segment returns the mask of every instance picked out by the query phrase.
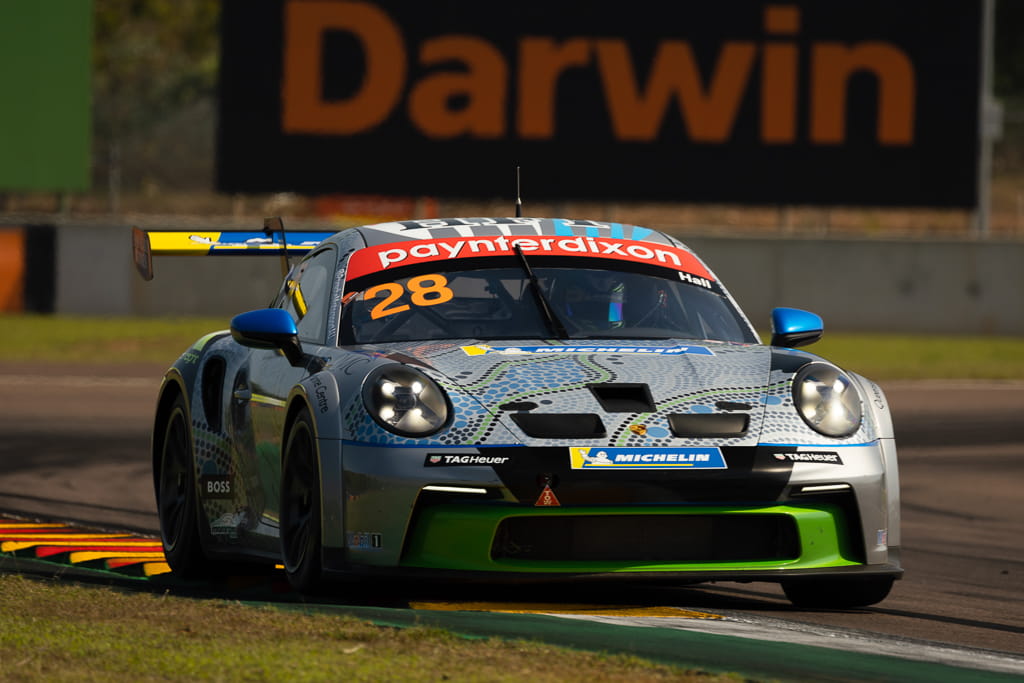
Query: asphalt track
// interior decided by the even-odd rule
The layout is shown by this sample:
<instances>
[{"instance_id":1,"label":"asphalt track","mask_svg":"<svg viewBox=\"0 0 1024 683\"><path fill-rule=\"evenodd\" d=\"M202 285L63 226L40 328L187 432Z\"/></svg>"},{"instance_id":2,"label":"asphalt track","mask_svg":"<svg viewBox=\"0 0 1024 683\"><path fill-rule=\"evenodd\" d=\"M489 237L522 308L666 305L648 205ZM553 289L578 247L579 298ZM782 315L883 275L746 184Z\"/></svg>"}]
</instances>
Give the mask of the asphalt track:
<instances>
[{"instance_id":1,"label":"asphalt track","mask_svg":"<svg viewBox=\"0 0 1024 683\"><path fill-rule=\"evenodd\" d=\"M903 506L903 558L906 575L886 601L870 609L839 611L794 610L773 583L717 584L694 587L584 585L551 589L386 586L374 591L361 590L358 602L341 597L322 606L387 623L431 622L481 633L545 632L546 614L561 614L560 624L586 619L588 627L545 639L599 650L629 640L627 651L657 658L656 644L680 629L703 641L701 648L710 658L718 646L736 666L735 635L751 638L749 672L756 673L757 643L774 646L775 676L799 675L778 668L781 643L797 649L784 656L796 664L814 653L828 652L830 664L843 666L852 679L879 678L857 668L881 656L877 669L899 673L901 679L959 678L923 666L979 667L972 675L1024 677L1024 388L1024 383L952 382L892 383L884 387L892 403L900 453ZM157 525L147 453L152 410L161 367L39 367L0 363L0 512L46 520L66 520L96 528L155 533ZM487 619L489 612L516 613L516 621ZM900 671L892 662L917 661L914 671ZM257 591L253 599L290 600ZM205 587L216 594L231 587Z\"/></svg>"}]
</instances>

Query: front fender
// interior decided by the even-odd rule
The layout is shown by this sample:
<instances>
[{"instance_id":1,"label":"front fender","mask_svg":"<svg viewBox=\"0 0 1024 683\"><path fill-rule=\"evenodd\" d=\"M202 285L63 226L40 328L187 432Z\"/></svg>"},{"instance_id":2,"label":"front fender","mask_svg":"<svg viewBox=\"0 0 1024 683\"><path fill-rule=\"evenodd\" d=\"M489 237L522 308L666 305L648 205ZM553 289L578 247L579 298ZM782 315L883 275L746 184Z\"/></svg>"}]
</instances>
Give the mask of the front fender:
<instances>
[{"instance_id":1,"label":"front fender","mask_svg":"<svg viewBox=\"0 0 1024 683\"><path fill-rule=\"evenodd\" d=\"M873 422L877 437L891 439L895 437L891 412L886 396L880 386L864 377L853 373L847 373L856 383L861 395L863 404L865 408L865 417Z\"/></svg>"},{"instance_id":2,"label":"front fender","mask_svg":"<svg viewBox=\"0 0 1024 683\"><path fill-rule=\"evenodd\" d=\"M204 351L211 343L227 335L226 330L208 334L198 340L174 362L164 375L159 389L151 439L152 470L154 477L154 485L157 489L159 485L156 479L159 468L159 461L166 422L175 397L179 394L184 397L189 424L192 424L193 397L198 384Z\"/></svg>"},{"instance_id":3,"label":"front fender","mask_svg":"<svg viewBox=\"0 0 1024 683\"><path fill-rule=\"evenodd\" d=\"M328 371L321 371L302 380L292 390L289 395L287 413L291 417L301 401L309 411L313 419L317 439L341 440L342 436L340 393L335 375Z\"/></svg>"},{"instance_id":4,"label":"front fender","mask_svg":"<svg viewBox=\"0 0 1024 683\"><path fill-rule=\"evenodd\" d=\"M322 371L304 379L291 390L288 400L286 433L282 437L282 447L287 438L287 430L298 411L304 408L308 410L313 419L320 473L321 491L321 542L323 547L342 547L344 543L344 492L343 461L341 444L342 430L340 395L337 380L330 371Z\"/></svg>"}]
</instances>

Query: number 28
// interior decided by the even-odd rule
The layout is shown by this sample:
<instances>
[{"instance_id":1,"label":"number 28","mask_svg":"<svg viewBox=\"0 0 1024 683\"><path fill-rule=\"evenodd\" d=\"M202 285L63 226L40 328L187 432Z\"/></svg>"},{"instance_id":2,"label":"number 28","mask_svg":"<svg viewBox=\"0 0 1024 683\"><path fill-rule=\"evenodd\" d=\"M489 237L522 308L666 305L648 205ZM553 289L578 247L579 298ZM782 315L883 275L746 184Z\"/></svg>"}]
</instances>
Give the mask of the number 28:
<instances>
[{"instance_id":1,"label":"number 28","mask_svg":"<svg viewBox=\"0 0 1024 683\"><path fill-rule=\"evenodd\" d=\"M448 282L442 274L429 274L410 278L405 287L396 282L386 283L369 288L364 293L364 300L384 298L371 309L371 318L375 320L409 310L410 305L396 303L408 289L411 304L418 306L432 306L450 301L454 296L453 291L447 286Z\"/></svg>"}]
</instances>

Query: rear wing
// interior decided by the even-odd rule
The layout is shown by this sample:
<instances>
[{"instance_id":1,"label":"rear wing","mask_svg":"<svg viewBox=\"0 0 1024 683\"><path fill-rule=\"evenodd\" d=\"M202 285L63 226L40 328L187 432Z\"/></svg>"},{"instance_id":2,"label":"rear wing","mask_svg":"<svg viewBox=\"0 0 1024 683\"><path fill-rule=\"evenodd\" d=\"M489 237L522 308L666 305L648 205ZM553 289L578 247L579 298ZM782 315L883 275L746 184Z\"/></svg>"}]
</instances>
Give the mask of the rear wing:
<instances>
[{"instance_id":1,"label":"rear wing","mask_svg":"<svg viewBox=\"0 0 1024 683\"><path fill-rule=\"evenodd\" d=\"M146 230L133 227L132 234L133 257L137 269L144 280L152 280L154 275L152 255L281 255L283 275L287 274L287 257L306 254L327 238L334 235L337 231L290 232L286 235L280 218L265 218L263 231Z\"/></svg>"}]
</instances>

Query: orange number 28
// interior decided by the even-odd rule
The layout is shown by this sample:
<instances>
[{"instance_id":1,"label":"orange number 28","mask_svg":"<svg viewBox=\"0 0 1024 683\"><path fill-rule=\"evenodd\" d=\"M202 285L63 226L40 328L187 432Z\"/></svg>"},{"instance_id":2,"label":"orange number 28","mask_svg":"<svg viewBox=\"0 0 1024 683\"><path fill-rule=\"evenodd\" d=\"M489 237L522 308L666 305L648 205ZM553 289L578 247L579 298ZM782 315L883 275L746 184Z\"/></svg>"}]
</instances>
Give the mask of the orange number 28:
<instances>
[{"instance_id":1,"label":"orange number 28","mask_svg":"<svg viewBox=\"0 0 1024 683\"><path fill-rule=\"evenodd\" d=\"M448 282L442 274L428 274L410 278L407 283L411 304L418 306L432 306L450 301L454 296L454 292L447 286ZM383 298L371 310L371 318L375 320L409 310L409 305L396 303L406 291L401 284L392 282L379 285L367 289L364 294L364 300Z\"/></svg>"}]
</instances>

